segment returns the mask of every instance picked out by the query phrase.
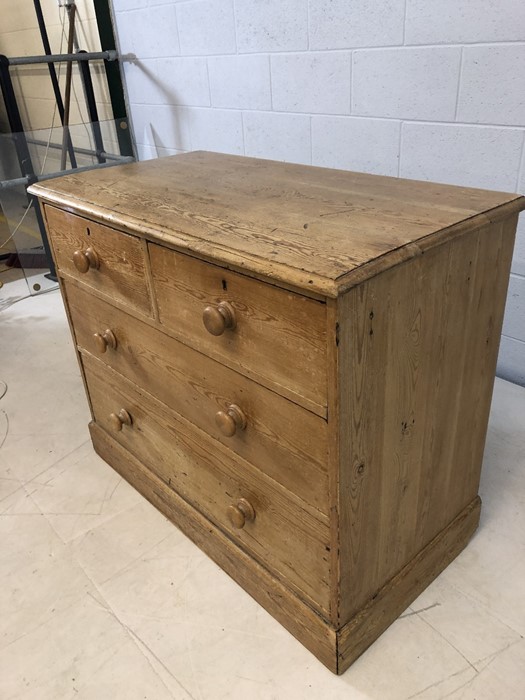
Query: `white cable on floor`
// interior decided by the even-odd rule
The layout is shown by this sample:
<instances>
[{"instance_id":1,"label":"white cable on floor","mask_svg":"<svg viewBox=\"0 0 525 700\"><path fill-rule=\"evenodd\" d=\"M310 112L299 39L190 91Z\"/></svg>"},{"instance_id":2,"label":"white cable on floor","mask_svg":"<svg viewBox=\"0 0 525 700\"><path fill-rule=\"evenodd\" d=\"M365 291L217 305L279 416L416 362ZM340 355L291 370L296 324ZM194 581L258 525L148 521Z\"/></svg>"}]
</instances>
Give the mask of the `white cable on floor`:
<instances>
[{"instance_id":1,"label":"white cable on floor","mask_svg":"<svg viewBox=\"0 0 525 700\"><path fill-rule=\"evenodd\" d=\"M26 208L22 217L11 235L0 245L0 249L4 248L7 244L16 234L18 230L22 224L28 213L33 203L29 203Z\"/></svg>"}]
</instances>

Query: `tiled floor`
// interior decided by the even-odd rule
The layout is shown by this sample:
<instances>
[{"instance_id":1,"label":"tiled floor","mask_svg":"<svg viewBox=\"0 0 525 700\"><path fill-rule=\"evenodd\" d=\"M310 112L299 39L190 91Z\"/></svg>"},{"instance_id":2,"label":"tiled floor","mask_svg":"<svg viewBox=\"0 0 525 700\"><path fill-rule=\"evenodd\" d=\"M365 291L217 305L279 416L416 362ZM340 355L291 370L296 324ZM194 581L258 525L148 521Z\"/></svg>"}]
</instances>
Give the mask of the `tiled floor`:
<instances>
[{"instance_id":1,"label":"tiled floor","mask_svg":"<svg viewBox=\"0 0 525 700\"><path fill-rule=\"evenodd\" d=\"M28 292L23 281L9 281L0 292L0 378L8 387L0 406L0 699L41 700L221 699L386 700L417 698L421 700L524 700L525 684L525 389L497 380L481 488L484 504L481 526L468 548L372 647L342 677L336 678L173 526L94 454L87 436L88 410L59 293L55 292L11 303ZM0 276L7 283L11 272Z\"/></svg>"}]
</instances>

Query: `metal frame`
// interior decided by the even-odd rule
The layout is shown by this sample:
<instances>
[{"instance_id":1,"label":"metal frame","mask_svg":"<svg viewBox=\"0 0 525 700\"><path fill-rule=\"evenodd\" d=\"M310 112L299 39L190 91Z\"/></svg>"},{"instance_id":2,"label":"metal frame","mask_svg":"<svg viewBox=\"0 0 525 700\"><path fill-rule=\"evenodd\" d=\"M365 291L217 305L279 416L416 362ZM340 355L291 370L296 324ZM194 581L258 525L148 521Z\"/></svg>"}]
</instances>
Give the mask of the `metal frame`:
<instances>
[{"instance_id":1,"label":"metal frame","mask_svg":"<svg viewBox=\"0 0 525 700\"><path fill-rule=\"evenodd\" d=\"M47 55L24 56L7 59L10 65L15 66L41 64L53 64L59 62L79 62L95 60L114 61L119 57L116 51L108 51L92 52L82 51L84 52Z\"/></svg>"},{"instance_id":2,"label":"metal frame","mask_svg":"<svg viewBox=\"0 0 525 700\"><path fill-rule=\"evenodd\" d=\"M99 155L105 160L110 160L119 161L126 157L124 156L108 153L105 150L99 151L87 148L75 147L75 152L79 154L94 156L98 158ZM44 140L36 139L29 137L25 137L28 144L43 146L54 149L62 149L62 144L52 142L48 142Z\"/></svg>"},{"instance_id":3,"label":"metal frame","mask_svg":"<svg viewBox=\"0 0 525 700\"><path fill-rule=\"evenodd\" d=\"M104 64L114 118L116 121L123 120L117 129L120 153L126 156L134 156L134 151L129 126L120 65L118 61L105 61ZM108 0L93 0L98 30L102 49L111 52L116 51L116 43L109 4Z\"/></svg>"},{"instance_id":4,"label":"metal frame","mask_svg":"<svg viewBox=\"0 0 525 700\"><path fill-rule=\"evenodd\" d=\"M65 109L60 90L57 74L55 68L54 63L49 63L48 68L53 89L58 112L62 125L64 124ZM34 0L34 6L45 54L50 57L52 54L47 31L41 6L41 0ZM67 145L71 166L76 167L76 159L71 139L68 133Z\"/></svg>"},{"instance_id":5,"label":"metal frame","mask_svg":"<svg viewBox=\"0 0 525 700\"><path fill-rule=\"evenodd\" d=\"M5 104L10 127L21 170L29 185L34 181L35 173L28 146L18 105L9 69L10 65L9 60L5 55L0 55L0 85ZM56 271L40 208L33 196L27 195L29 203L33 206L50 272L49 275L50 279L57 280Z\"/></svg>"},{"instance_id":6,"label":"metal frame","mask_svg":"<svg viewBox=\"0 0 525 700\"><path fill-rule=\"evenodd\" d=\"M100 127L95 95L94 90L89 63L85 61L81 61L78 65L80 70L89 114L98 163L106 163L105 159L103 155L104 151L104 146ZM82 56L88 52L83 51L77 53Z\"/></svg>"},{"instance_id":7,"label":"metal frame","mask_svg":"<svg viewBox=\"0 0 525 700\"><path fill-rule=\"evenodd\" d=\"M33 183L58 178L70 174L74 174L88 171L96 169L107 168L116 164L113 162L103 162L98 164L79 167L67 170L61 170L57 172L43 175L35 175L30 178L26 176L26 177L15 178L8 180L0 181L0 190L22 185L28 185ZM113 156L113 158L118 158L119 163L133 162L135 159L131 156L127 156L117 157ZM62 148L61 144L59 147Z\"/></svg>"},{"instance_id":8,"label":"metal frame","mask_svg":"<svg viewBox=\"0 0 525 700\"><path fill-rule=\"evenodd\" d=\"M89 61L103 59L105 67L115 120L127 118L117 53L111 23L108 29L104 19L109 16L109 7L106 0L105 9L100 2L96 3L97 20L104 50L97 52L80 51L76 53L52 54L42 11L40 0L33 0L45 54L36 56L8 57L0 54L0 87L5 105L11 133L23 177L0 182L0 190L17 185L29 185L36 181L55 178L71 172L79 172L112 165L116 162L134 161L133 149L127 123L123 121L116 127L121 155L106 154L103 143ZM76 152L97 157L98 164L78 168L74 147L68 132L64 137L64 145L68 152L72 169L40 176L35 172L28 144L45 145L51 148L63 148L61 144L48 143L26 137L10 72L10 66L47 64L61 121L64 127L65 106L61 96L55 64L78 62L95 145L95 150L78 148ZM27 195L29 203L33 205L50 271L48 278L57 280L56 271L40 209L34 197Z\"/></svg>"}]
</instances>

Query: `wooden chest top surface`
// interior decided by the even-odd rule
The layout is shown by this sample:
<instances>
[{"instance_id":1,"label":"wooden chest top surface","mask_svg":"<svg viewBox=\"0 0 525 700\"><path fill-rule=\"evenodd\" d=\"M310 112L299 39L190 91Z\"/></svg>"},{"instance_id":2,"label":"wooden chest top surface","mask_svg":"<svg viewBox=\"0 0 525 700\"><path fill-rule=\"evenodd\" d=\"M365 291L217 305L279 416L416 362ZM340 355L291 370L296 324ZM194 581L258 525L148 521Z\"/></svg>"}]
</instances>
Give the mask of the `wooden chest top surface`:
<instances>
[{"instance_id":1,"label":"wooden chest top surface","mask_svg":"<svg viewBox=\"0 0 525 700\"><path fill-rule=\"evenodd\" d=\"M518 195L299 165L205 152L193 152L162 159L73 174L32 186L30 191L49 203L54 203L116 227L194 254L324 295L333 297L380 271L409 258L470 225L478 226L485 216L486 222L525 208L525 198Z\"/></svg>"}]
</instances>

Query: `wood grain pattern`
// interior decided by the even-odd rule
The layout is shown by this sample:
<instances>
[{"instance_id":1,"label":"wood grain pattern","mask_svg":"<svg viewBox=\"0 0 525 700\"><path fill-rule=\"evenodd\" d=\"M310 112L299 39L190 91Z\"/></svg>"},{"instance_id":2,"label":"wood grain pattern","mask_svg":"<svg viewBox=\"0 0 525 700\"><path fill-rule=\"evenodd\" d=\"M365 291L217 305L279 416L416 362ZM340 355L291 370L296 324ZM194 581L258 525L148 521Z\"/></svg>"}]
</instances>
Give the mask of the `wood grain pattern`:
<instances>
[{"instance_id":1,"label":"wood grain pattern","mask_svg":"<svg viewBox=\"0 0 525 700\"><path fill-rule=\"evenodd\" d=\"M97 299L81 288L65 283L78 346L103 360L106 364L144 389L239 455L246 459L308 503L328 515L327 459L327 426L326 421L157 330ZM247 418L247 427L232 437L224 437L216 423L216 413L227 409L231 403L241 406ZM93 333L110 328L118 342L116 351L108 350L101 356Z\"/></svg>"},{"instance_id":2,"label":"wood grain pattern","mask_svg":"<svg viewBox=\"0 0 525 700\"><path fill-rule=\"evenodd\" d=\"M58 274L58 265L54 237L50 235L49 225L46 220L45 213L45 207L41 201L37 199L36 204L39 208L43 221L46 222L46 228L48 235L50 248L55 267L60 290L64 304L64 308L75 351L75 354L79 369L80 374L89 408L91 418L93 418L93 414L90 396L84 374L80 353L77 348L75 330L68 303L64 280L61 274Z\"/></svg>"},{"instance_id":3,"label":"wood grain pattern","mask_svg":"<svg viewBox=\"0 0 525 700\"><path fill-rule=\"evenodd\" d=\"M479 521L478 487L517 217L525 197L215 154L195 153L148 163L133 164L33 185L30 190L67 211L46 206L49 231L94 420L90 427L96 450L202 547L333 671L341 674L464 547ZM86 250L88 241L95 253L77 255L77 270L71 252Z\"/></svg>"},{"instance_id":4,"label":"wood grain pattern","mask_svg":"<svg viewBox=\"0 0 525 700\"><path fill-rule=\"evenodd\" d=\"M90 429L96 452L170 519L280 622L289 631L334 673L342 674L420 593L457 555L464 548L478 524L481 503L478 497L405 568L382 588L380 592L344 627L336 631L270 573L241 550L208 520L170 489L130 453L95 424L91 422Z\"/></svg>"},{"instance_id":5,"label":"wood grain pattern","mask_svg":"<svg viewBox=\"0 0 525 700\"><path fill-rule=\"evenodd\" d=\"M107 227L86 220L73 214L59 210L54 207L44 207L49 234L53 241L55 260L59 273L66 272L83 282L86 286L94 288L111 299L115 298L145 314L152 316L152 304L146 277L146 263L142 241L136 237L120 233ZM73 261L74 251L83 251L89 247L96 251L99 263L98 269L90 269L84 274L80 273Z\"/></svg>"},{"instance_id":6,"label":"wood grain pattern","mask_svg":"<svg viewBox=\"0 0 525 700\"><path fill-rule=\"evenodd\" d=\"M455 519L443 530L394 577L343 627L337 633L337 673L342 674L370 645L418 596L465 547L479 524L481 501L477 496L471 503L467 505Z\"/></svg>"},{"instance_id":7,"label":"wood grain pattern","mask_svg":"<svg viewBox=\"0 0 525 700\"><path fill-rule=\"evenodd\" d=\"M301 502L244 461L208 438L205 434L182 423L172 411L92 357L84 355L82 359L96 423L139 459L171 488L206 515L235 541L320 612L328 613L329 599L329 531L326 523L304 508ZM247 499L256 510L256 520L241 530L232 527L228 518L228 507L241 498ZM114 432L110 416L123 408L131 415L133 425Z\"/></svg>"},{"instance_id":8,"label":"wood grain pattern","mask_svg":"<svg viewBox=\"0 0 525 700\"><path fill-rule=\"evenodd\" d=\"M457 446L455 462L463 467L455 473L449 472L447 482L442 485L443 489L450 493L457 509L461 506L460 492L474 497L478 491L498 354L513 251L513 244L517 223L517 215L506 220L480 229L476 263L472 263L469 283L471 287L471 313L463 328L463 333L472 339L465 344L463 356L456 355L455 361L461 363L462 382L460 392L456 386L458 398L455 442ZM469 434L470 441L463 438Z\"/></svg>"},{"instance_id":9,"label":"wood grain pattern","mask_svg":"<svg viewBox=\"0 0 525 700\"><path fill-rule=\"evenodd\" d=\"M161 323L170 328L173 333L199 350L242 371L245 366L254 374L262 375L284 389L307 400L313 410L321 414L326 412L326 309L324 304L248 278L156 245L149 245L154 284ZM210 335L203 324L203 311L210 304L216 305L223 301L229 302L236 311L236 327L219 336ZM283 357L293 358L292 362L283 362Z\"/></svg>"},{"instance_id":10,"label":"wood grain pattern","mask_svg":"<svg viewBox=\"0 0 525 700\"><path fill-rule=\"evenodd\" d=\"M211 153L195 152L149 162L128 164L105 170L72 175L44 184L34 184L29 191L47 201L74 208L87 216L176 248L213 259L242 270L251 271L333 297L353 284L351 277L353 272L375 260L381 259L380 269L374 266L373 275L392 263L385 254L398 249L404 259L421 253L419 242L441 231L446 231L445 239L452 235L455 226L476 216L482 217L473 226L488 223L485 212L498 209L502 218L525 207L525 199L516 195L427 183Z\"/></svg>"},{"instance_id":11,"label":"wood grain pattern","mask_svg":"<svg viewBox=\"0 0 525 700\"><path fill-rule=\"evenodd\" d=\"M339 301L340 340L337 369L340 395L333 411L339 410L340 478L338 497L341 569L337 625L343 625L391 578L476 497L513 243L515 219L482 227L478 232L437 248L351 290Z\"/></svg>"},{"instance_id":12,"label":"wood grain pattern","mask_svg":"<svg viewBox=\"0 0 525 700\"><path fill-rule=\"evenodd\" d=\"M337 668L336 634L317 613L250 556L241 549L223 532L176 493L95 423L90 423L89 428L96 452L169 519L240 585L292 634L335 674Z\"/></svg>"},{"instance_id":13,"label":"wood grain pattern","mask_svg":"<svg viewBox=\"0 0 525 700\"><path fill-rule=\"evenodd\" d=\"M341 457L340 420L341 411L340 406L341 393L339 382L339 350L341 329L339 321L339 304L338 300L327 299L327 347L328 405L328 488L330 515L331 563L331 603L330 607L331 615L330 620L334 628L338 627L340 610L341 570L341 558L340 553L341 539L346 537L348 533L340 533L341 521L341 510L339 502L340 482L340 474L341 468L348 468L347 463L342 466Z\"/></svg>"},{"instance_id":14,"label":"wood grain pattern","mask_svg":"<svg viewBox=\"0 0 525 700\"><path fill-rule=\"evenodd\" d=\"M80 289L89 292L92 298L108 303L117 310L128 315L132 315L151 328L159 330L167 337L173 338L185 344L178 334L172 331L169 327L162 325L155 319L135 312L131 307L117 299L110 299L97 289L85 286L78 278L62 270L59 275L61 280L67 284L69 288ZM237 363L231 363L227 357L219 362L224 366L231 368L237 373L249 378L264 387L290 400L294 403L325 419L327 415L327 406L319 406L302 396L276 383L269 378L261 376L257 371L245 366L240 367Z\"/></svg>"}]
</instances>

